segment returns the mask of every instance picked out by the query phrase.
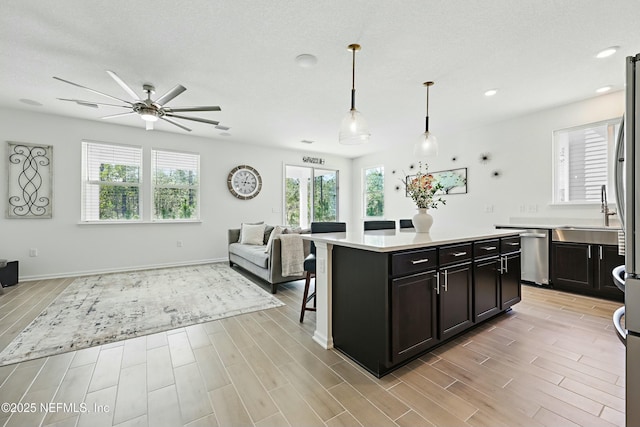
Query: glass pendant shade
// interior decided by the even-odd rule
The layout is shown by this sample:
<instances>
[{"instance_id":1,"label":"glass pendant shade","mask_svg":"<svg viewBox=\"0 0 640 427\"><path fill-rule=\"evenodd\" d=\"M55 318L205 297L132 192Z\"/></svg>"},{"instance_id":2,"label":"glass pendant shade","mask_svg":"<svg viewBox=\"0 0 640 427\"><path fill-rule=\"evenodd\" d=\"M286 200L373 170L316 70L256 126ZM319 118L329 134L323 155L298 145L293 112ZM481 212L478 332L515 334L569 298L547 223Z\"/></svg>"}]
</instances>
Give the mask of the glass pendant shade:
<instances>
[{"instance_id":1,"label":"glass pendant shade","mask_svg":"<svg viewBox=\"0 0 640 427\"><path fill-rule=\"evenodd\" d=\"M414 146L414 157L438 156L438 146L437 139L431 132L427 131L420 135L418 140Z\"/></svg>"},{"instance_id":2,"label":"glass pendant shade","mask_svg":"<svg viewBox=\"0 0 640 427\"><path fill-rule=\"evenodd\" d=\"M363 143L368 141L370 137L370 133L365 118L355 109L351 109L342 121L339 133L339 143L347 145L354 145Z\"/></svg>"}]
</instances>

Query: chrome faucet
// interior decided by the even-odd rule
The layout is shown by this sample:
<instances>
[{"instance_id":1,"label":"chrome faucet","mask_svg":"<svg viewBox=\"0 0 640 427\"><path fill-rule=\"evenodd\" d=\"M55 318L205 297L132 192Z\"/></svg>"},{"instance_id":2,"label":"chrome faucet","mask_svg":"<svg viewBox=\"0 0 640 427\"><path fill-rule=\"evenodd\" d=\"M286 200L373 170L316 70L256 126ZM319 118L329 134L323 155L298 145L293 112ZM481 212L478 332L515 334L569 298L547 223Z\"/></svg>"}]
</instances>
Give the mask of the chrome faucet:
<instances>
[{"instance_id":1,"label":"chrome faucet","mask_svg":"<svg viewBox=\"0 0 640 427\"><path fill-rule=\"evenodd\" d=\"M609 216L615 215L617 213L614 211L610 211L608 207L606 188L606 186L602 184L601 189L601 213L603 213L604 217L604 226L609 226Z\"/></svg>"}]
</instances>

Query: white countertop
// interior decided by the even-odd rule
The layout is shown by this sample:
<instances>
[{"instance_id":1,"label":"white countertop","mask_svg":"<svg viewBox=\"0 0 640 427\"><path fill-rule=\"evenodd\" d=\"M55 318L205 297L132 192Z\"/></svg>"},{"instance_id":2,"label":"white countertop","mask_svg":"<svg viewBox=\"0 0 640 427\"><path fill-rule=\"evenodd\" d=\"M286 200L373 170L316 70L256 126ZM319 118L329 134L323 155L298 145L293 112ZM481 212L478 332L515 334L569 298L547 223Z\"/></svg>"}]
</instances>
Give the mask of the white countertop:
<instances>
[{"instance_id":1,"label":"white countertop","mask_svg":"<svg viewBox=\"0 0 640 427\"><path fill-rule=\"evenodd\" d=\"M380 252L387 252L436 246L517 235L524 230L516 229L476 229L468 230L455 228L457 229L436 229L428 233L417 233L412 229L390 230L379 230L352 232L302 234L303 239L335 245Z\"/></svg>"},{"instance_id":2,"label":"white countertop","mask_svg":"<svg viewBox=\"0 0 640 427\"><path fill-rule=\"evenodd\" d=\"M557 229L576 229L599 230L608 230L617 231L621 230L621 226L617 225L604 226L594 225L583 225L551 224L542 224L520 223L515 224L495 224L495 227L504 228L531 229L546 229L550 230Z\"/></svg>"}]
</instances>

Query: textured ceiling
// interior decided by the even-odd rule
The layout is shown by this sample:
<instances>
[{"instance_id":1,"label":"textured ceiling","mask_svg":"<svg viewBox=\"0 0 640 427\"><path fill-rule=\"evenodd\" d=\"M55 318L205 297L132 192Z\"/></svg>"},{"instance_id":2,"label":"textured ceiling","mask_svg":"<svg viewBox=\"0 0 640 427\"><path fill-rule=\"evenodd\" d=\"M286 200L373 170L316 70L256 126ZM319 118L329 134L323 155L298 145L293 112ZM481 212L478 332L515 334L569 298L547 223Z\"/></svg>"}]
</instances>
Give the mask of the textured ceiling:
<instances>
[{"instance_id":1,"label":"textured ceiling","mask_svg":"<svg viewBox=\"0 0 640 427\"><path fill-rule=\"evenodd\" d=\"M96 109L56 100L60 97L111 102L100 96L52 79L57 76L127 100L129 96L104 72L109 68L142 95L142 83L154 83L157 97L179 83L189 89L167 106L220 105L223 111L190 115L216 120L231 128L226 138L211 125L185 121L195 135L246 143L311 150L354 157L414 141L423 130L425 110L424 80L436 81L430 92L430 129L435 133L473 127L522 114L595 96L595 89L608 84L621 91L624 84L624 56L640 53L640 1L632 0L438 0L366 0L172 1L3 0L0 9L0 106L96 120L122 110L105 107ZM363 45L356 57L356 105L370 124L371 143L348 148L337 143L338 127L350 104L351 54L346 48L351 42ZM318 62L314 68L300 68L293 59L303 52L317 56ZM622 48L609 59L595 59L596 52L614 44ZM110 121L122 125L144 127L142 120L133 116ZM156 131L186 133L168 123L158 122ZM482 94L493 87L500 91L490 99ZM37 100L42 107L27 105L19 99ZM303 145L300 140L313 140L313 145Z\"/></svg>"}]
</instances>

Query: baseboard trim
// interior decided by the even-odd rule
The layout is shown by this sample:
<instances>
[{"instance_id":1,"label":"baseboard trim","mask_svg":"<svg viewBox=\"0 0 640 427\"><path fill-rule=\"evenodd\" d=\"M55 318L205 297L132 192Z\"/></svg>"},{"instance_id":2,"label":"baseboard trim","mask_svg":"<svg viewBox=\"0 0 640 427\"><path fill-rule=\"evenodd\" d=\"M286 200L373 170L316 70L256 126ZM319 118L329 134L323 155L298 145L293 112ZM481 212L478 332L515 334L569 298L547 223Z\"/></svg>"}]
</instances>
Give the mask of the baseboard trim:
<instances>
[{"instance_id":1,"label":"baseboard trim","mask_svg":"<svg viewBox=\"0 0 640 427\"><path fill-rule=\"evenodd\" d=\"M85 276L101 274L116 273L164 268L177 267L222 262L228 262L228 257L223 258L219 258L189 261L174 263L154 264L148 265L132 266L124 268L115 268L92 270L88 270L69 272L39 275L26 276L22 276L19 278L19 282L65 278Z\"/></svg>"}]
</instances>

